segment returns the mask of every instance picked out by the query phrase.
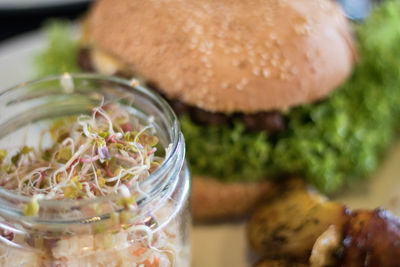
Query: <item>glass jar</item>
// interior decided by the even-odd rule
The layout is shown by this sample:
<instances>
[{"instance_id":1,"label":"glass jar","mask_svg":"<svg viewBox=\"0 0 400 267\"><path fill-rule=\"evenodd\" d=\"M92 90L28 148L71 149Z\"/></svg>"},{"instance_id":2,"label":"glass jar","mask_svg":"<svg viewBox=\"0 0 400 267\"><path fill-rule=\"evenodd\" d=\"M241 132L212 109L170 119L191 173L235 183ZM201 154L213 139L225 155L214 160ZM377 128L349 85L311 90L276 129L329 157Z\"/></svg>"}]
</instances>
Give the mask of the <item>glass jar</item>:
<instances>
[{"instance_id":1,"label":"glass jar","mask_svg":"<svg viewBox=\"0 0 400 267\"><path fill-rule=\"evenodd\" d=\"M93 108L105 103L117 103L131 114L132 118L142 123L152 123L155 134L166 151L165 159L156 171L129 189L135 194L138 208L133 211L114 208L119 198L118 193L86 200L63 199L59 200L38 199L39 211L36 216L25 216L23 209L32 201L31 197L22 196L0 187L0 266L69 266L139 266L143 267L164 266L190 266L190 244L189 235L191 224L188 200L190 188L190 177L185 161L185 147L178 120L166 102L158 96L139 85L136 80L128 80L91 74L63 74L21 84L0 94L0 147L12 152L24 145L37 146L42 130L49 127L49 123L57 118L90 112Z\"/></svg>"}]
</instances>

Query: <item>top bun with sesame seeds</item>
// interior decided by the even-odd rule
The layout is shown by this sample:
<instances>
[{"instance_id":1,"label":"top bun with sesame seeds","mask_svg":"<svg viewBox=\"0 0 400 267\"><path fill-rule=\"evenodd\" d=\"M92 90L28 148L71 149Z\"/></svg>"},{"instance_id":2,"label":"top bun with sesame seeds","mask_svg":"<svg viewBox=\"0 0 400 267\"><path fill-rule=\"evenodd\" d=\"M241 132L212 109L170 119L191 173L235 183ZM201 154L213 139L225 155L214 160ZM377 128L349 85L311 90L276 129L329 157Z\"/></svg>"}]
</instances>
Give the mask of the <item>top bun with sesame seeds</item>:
<instances>
[{"instance_id":1,"label":"top bun with sesame seeds","mask_svg":"<svg viewBox=\"0 0 400 267\"><path fill-rule=\"evenodd\" d=\"M249 1L237 0L148 0L144 1L130 0L99 0L94 5L86 22L89 33L86 37L93 48L108 59L108 67L115 58L118 64L112 65L111 70L140 75L154 83L169 99L178 99L187 104L212 112L231 113L235 112L250 113L273 110L285 110L291 107L323 98L344 81L351 71L355 56L352 37L348 23L341 10L334 1L320 0L253 0ZM114 66L123 66L123 71Z\"/></svg>"}]
</instances>

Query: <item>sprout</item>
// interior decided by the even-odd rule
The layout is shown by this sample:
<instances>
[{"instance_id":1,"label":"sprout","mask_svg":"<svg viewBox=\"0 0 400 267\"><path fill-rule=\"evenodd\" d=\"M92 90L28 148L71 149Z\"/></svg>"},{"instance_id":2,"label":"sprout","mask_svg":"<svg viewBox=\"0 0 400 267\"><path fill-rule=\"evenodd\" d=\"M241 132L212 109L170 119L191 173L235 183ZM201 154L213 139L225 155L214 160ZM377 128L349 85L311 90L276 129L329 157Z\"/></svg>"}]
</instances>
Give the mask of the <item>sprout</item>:
<instances>
[{"instance_id":1,"label":"sprout","mask_svg":"<svg viewBox=\"0 0 400 267\"><path fill-rule=\"evenodd\" d=\"M122 197L117 200L117 203L118 205L128 209L133 209L134 206L136 206L136 201L134 196L132 196L127 186L123 184L119 186L118 191L122 196Z\"/></svg>"},{"instance_id":2,"label":"sprout","mask_svg":"<svg viewBox=\"0 0 400 267\"><path fill-rule=\"evenodd\" d=\"M140 143L144 145L147 145L153 147L157 145L159 140L158 139L156 136L154 136L146 134L142 134L139 139Z\"/></svg>"},{"instance_id":3,"label":"sprout","mask_svg":"<svg viewBox=\"0 0 400 267\"><path fill-rule=\"evenodd\" d=\"M107 139L109 137L109 133L104 131L100 131L102 132L99 132L99 136L104 139Z\"/></svg>"},{"instance_id":4,"label":"sprout","mask_svg":"<svg viewBox=\"0 0 400 267\"><path fill-rule=\"evenodd\" d=\"M39 206L38 199L40 199L44 196L40 195L34 195L32 198L31 202L30 202L24 206L24 215L27 216L35 216L39 211Z\"/></svg>"},{"instance_id":5,"label":"sprout","mask_svg":"<svg viewBox=\"0 0 400 267\"><path fill-rule=\"evenodd\" d=\"M64 73L60 79L60 83L62 87L67 94L69 94L73 93L74 89L74 84L72 76L68 73Z\"/></svg>"},{"instance_id":6,"label":"sprout","mask_svg":"<svg viewBox=\"0 0 400 267\"><path fill-rule=\"evenodd\" d=\"M95 234L100 234L106 232L107 228L104 222L98 222L94 224L93 229Z\"/></svg>"},{"instance_id":7,"label":"sprout","mask_svg":"<svg viewBox=\"0 0 400 267\"><path fill-rule=\"evenodd\" d=\"M12 165L13 163L16 167L17 166L21 157L21 153L20 152L16 154L11 158Z\"/></svg>"},{"instance_id":8,"label":"sprout","mask_svg":"<svg viewBox=\"0 0 400 267\"><path fill-rule=\"evenodd\" d=\"M21 150L21 154L26 155L30 153L32 150L33 152L33 148L26 146L24 146Z\"/></svg>"},{"instance_id":9,"label":"sprout","mask_svg":"<svg viewBox=\"0 0 400 267\"><path fill-rule=\"evenodd\" d=\"M128 207L132 207L130 206L136 205L136 201L134 196L130 196L128 197L123 197L119 199L118 198L117 204L119 205L127 208Z\"/></svg>"},{"instance_id":10,"label":"sprout","mask_svg":"<svg viewBox=\"0 0 400 267\"><path fill-rule=\"evenodd\" d=\"M120 223L124 225L128 225L129 224L132 217L132 213L128 211L123 211L121 212L120 213Z\"/></svg>"},{"instance_id":11,"label":"sprout","mask_svg":"<svg viewBox=\"0 0 400 267\"><path fill-rule=\"evenodd\" d=\"M104 160L106 159L110 159L111 157L111 155L107 147L105 146L103 146L98 148L98 153L100 157L100 159Z\"/></svg>"},{"instance_id":12,"label":"sprout","mask_svg":"<svg viewBox=\"0 0 400 267\"><path fill-rule=\"evenodd\" d=\"M111 212L110 215L110 219L112 224L116 225L120 224L120 217L118 212Z\"/></svg>"},{"instance_id":13,"label":"sprout","mask_svg":"<svg viewBox=\"0 0 400 267\"><path fill-rule=\"evenodd\" d=\"M57 162L64 163L68 162L71 159L72 155L72 151L65 147L61 147L61 148L57 153L55 158Z\"/></svg>"},{"instance_id":14,"label":"sprout","mask_svg":"<svg viewBox=\"0 0 400 267\"><path fill-rule=\"evenodd\" d=\"M53 143L50 148L42 149L40 144L38 149L32 147L24 146L6 162L6 150L0 150L1 169L5 172L0 172L0 185L16 191L21 195L30 196L41 194L47 199L86 199L111 194L119 193L122 197L116 200L116 206L129 210L134 210L137 206L135 197L128 188L144 179L160 165L160 159L153 156L159 139L147 132L152 126L140 126L135 130L130 122L130 114L116 104L108 104L104 107L97 107L92 110L92 116L82 115L55 120L49 128L42 132L41 136L48 134L52 137ZM35 201L25 207L27 214L34 214L37 207ZM132 131L124 132L121 124L129 124Z\"/></svg>"},{"instance_id":15,"label":"sprout","mask_svg":"<svg viewBox=\"0 0 400 267\"><path fill-rule=\"evenodd\" d=\"M100 188L104 188L106 183L106 180L102 177L98 177L98 186L99 184Z\"/></svg>"},{"instance_id":16,"label":"sprout","mask_svg":"<svg viewBox=\"0 0 400 267\"><path fill-rule=\"evenodd\" d=\"M81 192L83 188L82 182L81 184L79 181L79 177L78 176L74 176L69 182L70 185L62 189L64 194L64 197L73 199L78 197L79 192Z\"/></svg>"},{"instance_id":17,"label":"sprout","mask_svg":"<svg viewBox=\"0 0 400 267\"><path fill-rule=\"evenodd\" d=\"M7 151L3 149L0 149L0 164L1 164L7 155Z\"/></svg>"}]
</instances>

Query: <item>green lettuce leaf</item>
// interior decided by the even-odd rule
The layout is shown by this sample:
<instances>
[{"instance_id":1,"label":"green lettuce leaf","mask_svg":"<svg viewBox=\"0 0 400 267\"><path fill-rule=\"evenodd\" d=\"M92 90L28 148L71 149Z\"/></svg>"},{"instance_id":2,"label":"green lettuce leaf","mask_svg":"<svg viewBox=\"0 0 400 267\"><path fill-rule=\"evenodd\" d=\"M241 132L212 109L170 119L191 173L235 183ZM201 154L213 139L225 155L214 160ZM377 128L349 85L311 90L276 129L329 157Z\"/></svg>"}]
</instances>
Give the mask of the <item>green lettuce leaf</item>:
<instances>
[{"instance_id":1,"label":"green lettuce leaf","mask_svg":"<svg viewBox=\"0 0 400 267\"><path fill-rule=\"evenodd\" d=\"M212 175L226 181L241 180L252 181L284 174L293 174L302 175L319 189L327 193L334 192L346 183L366 177L375 170L384 152L397 136L400 123L400 49L400 1L389 1L378 8L365 23L354 26L359 45L358 49L361 56L352 76L342 87L323 102L307 105L293 109L284 116L289 129L277 137L269 137L264 133L247 133L239 122L232 128L225 126L216 126L206 127L197 125L185 117L181 121L187 144L189 161L195 173Z\"/></svg>"},{"instance_id":2,"label":"green lettuce leaf","mask_svg":"<svg viewBox=\"0 0 400 267\"><path fill-rule=\"evenodd\" d=\"M81 71L77 65L77 62L79 49L79 45L76 37L77 35L74 31L75 29L72 24L67 21L51 20L44 25L44 32L48 41L46 49L35 57L35 70L38 77L54 74L58 74L66 72L76 72Z\"/></svg>"}]
</instances>

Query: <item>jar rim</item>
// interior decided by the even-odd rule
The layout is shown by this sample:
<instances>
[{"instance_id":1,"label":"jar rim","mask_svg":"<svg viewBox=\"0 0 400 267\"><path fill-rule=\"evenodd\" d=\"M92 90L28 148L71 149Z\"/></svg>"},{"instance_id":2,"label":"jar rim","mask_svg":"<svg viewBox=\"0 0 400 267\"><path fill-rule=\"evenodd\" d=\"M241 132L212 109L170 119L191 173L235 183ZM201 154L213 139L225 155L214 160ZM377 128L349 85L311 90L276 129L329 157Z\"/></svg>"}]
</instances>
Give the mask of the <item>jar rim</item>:
<instances>
[{"instance_id":1,"label":"jar rim","mask_svg":"<svg viewBox=\"0 0 400 267\"><path fill-rule=\"evenodd\" d=\"M171 134L170 153L167 154L166 157L158 168L141 182L144 185L149 185L159 180L162 175L164 175L164 170L171 166L176 164L176 160L179 160L178 164L183 166L184 162L184 158L185 151L183 137L181 133L179 122L175 113L166 101L160 96L140 84L136 85L130 80L125 79L113 76L108 76L92 73L66 73L61 75L53 75L20 83L5 90L0 93L0 109L1 107L1 100L7 95L16 91L21 90L25 87L39 84L45 82L60 80L64 75L70 75L72 79L77 78L77 79L90 80L105 81L121 85L130 89L125 91L133 94L138 93L142 94L160 106L163 112L171 121ZM62 206L80 207L105 201L115 198L118 194L114 193L104 196L99 196L92 199L73 200L71 199L57 199L57 202L52 199L42 199L38 200L40 207L54 208ZM32 196L25 196L16 194L10 190L0 187L0 199L11 199L14 201L19 201L25 203L32 201ZM21 216L21 210L15 209L13 211L17 211ZM12 209L8 209L9 213Z\"/></svg>"}]
</instances>

